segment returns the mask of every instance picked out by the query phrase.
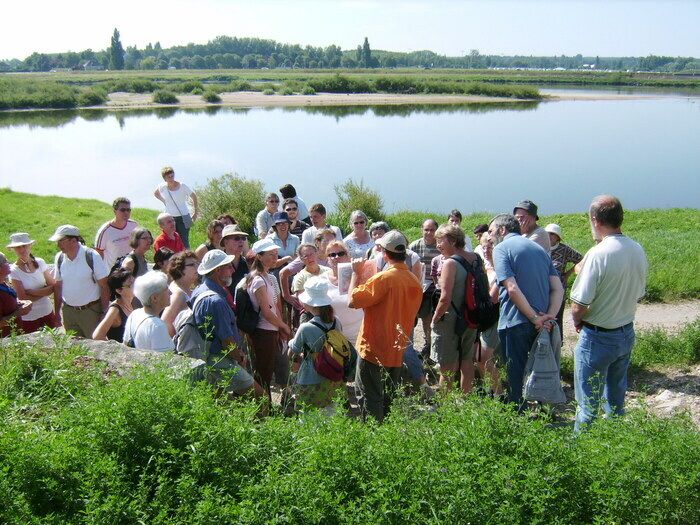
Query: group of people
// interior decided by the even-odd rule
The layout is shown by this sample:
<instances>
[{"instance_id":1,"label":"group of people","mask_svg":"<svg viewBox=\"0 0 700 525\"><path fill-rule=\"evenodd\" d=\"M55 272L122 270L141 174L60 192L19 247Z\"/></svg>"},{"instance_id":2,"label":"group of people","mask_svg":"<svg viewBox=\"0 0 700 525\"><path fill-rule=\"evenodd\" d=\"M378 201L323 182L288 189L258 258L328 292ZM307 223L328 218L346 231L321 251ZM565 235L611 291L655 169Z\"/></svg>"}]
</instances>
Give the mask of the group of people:
<instances>
[{"instance_id":1,"label":"group of people","mask_svg":"<svg viewBox=\"0 0 700 525\"><path fill-rule=\"evenodd\" d=\"M539 227L536 204L526 200L474 229L475 249L461 227L462 213L453 209L444 225L426 218L420 238L413 242L384 222L371 223L361 210L352 211L344 238L339 227L327 224L325 207L319 202L308 207L290 183L279 189L283 199L270 192L255 220L255 243L230 215L221 215L207 224L207 241L191 251L188 231L199 213L196 194L175 179L174 169L166 167L154 195L166 208L156 219L161 233L156 237L130 218L130 199L120 197L113 202L114 217L98 229L93 249L86 246L77 226L60 225L49 240L58 244L52 268L30 252L34 241L27 232L14 233L8 245L17 255L13 265L0 253L0 334L7 337L13 328L25 333L62 326L79 337L116 340L136 348L170 352L188 344L185 328L191 322L204 346L200 355L214 371L228 370L224 391L230 395L269 396L273 383L283 388L292 383L298 401L322 408L353 381L363 413L381 422L402 379L411 382L428 396L433 395L425 372L429 364L437 367L440 387L449 390L456 382L465 393L472 389L477 369L496 396L504 395L499 368L506 368L507 400L523 410L522 386L525 363L537 334L563 324L564 292L570 274L577 274L571 293L573 323L581 335L575 351L575 391L578 404L576 428L580 429L595 418L602 399L609 413L623 413L627 366L634 338L633 321L636 303L644 295L647 265L642 247L621 233L623 213L619 200L609 195L594 198L588 213L596 245L584 256L562 242L562 229L556 224ZM486 273L491 301L500 305L499 321L486 329L458 328L472 267ZM333 380L319 373L316 357L328 347L331 331L338 332L353 345L349 374ZM247 307L255 312L254 323L244 331L238 322ZM414 327L421 323L425 341L420 349L414 348ZM153 265L145 257L154 248Z\"/></svg>"}]
</instances>

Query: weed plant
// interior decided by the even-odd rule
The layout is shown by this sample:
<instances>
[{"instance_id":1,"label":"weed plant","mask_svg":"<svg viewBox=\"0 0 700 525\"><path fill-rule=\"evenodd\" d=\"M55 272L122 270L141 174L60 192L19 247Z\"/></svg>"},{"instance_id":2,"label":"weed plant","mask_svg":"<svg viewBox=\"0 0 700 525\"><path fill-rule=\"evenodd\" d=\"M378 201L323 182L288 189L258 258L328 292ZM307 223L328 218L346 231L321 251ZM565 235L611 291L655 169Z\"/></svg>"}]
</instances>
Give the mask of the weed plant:
<instances>
[{"instance_id":1,"label":"weed plant","mask_svg":"<svg viewBox=\"0 0 700 525\"><path fill-rule=\"evenodd\" d=\"M203 93L203 98L206 102L211 103L220 103L222 99L221 98L219 94L216 91L209 89Z\"/></svg>"},{"instance_id":2,"label":"weed plant","mask_svg":"<svg viewBox=\"0 0 700 525\"><path fill-rule=\"evenodd\" d=\"M175 104L179 102L176 95L170 91L163 89L157 89L153 94L153 102L163 104Z\"/></svg>"},{"instance_id":3,"label":"weed plant","mask_svg":"<svg viewBox=\"0 0 700 525\"><path fill-rule=\"evenodd\" d=\"M456 396L442 399L434 412L422 415L400 402L381 427L340 415L329 417L309 410L300 418L256 418L257 405L215 401L209 387L172 379L166 371L138 372L132 377L103 379L100 371L71 360L71 349L59 350L60 359L48 352L12 344L2 349L0 451L0 521L11 523L432 523L697 523L700 519L700 435L686 418L662 420L637 411L620 420L597 421L588 432L575 439L570 428L550 428L545 421L529 419L494 401ZM77 372L67 369L81 365Z\"/></svg>"},{"instance_id":4,"label":"weed plant","mask_svg":"<svg viewBox=\"0 0 700 525\"><path fill-rule=\"evenodd\" d=\"M656 365L690 365L700 363L700 319L683 327L679 333L670 335L660 329L656 329L638 333L632 355L632 364L644 367Z\"/></svg>"}]
</instances>

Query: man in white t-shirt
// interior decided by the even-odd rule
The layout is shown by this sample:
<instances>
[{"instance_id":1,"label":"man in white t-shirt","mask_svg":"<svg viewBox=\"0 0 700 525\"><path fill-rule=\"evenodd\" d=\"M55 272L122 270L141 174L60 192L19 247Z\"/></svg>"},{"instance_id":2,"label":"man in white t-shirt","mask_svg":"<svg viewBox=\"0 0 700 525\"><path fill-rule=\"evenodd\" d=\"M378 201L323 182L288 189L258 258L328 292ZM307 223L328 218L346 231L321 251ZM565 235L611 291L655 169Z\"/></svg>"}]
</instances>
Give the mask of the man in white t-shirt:
<instances>
[{"instance_id":1,"label":"man in white t-shirt","mask_svg":"<svg viewBox=\"0 0 700 525\"><path fill-rule=\"evenodd\" d=\"M302 244L314 244L315 237L319 230L326 229L330 229L335 233L336 240L343 241L342 233L338 227L327 225L326 220L326 210L323 204L317 203L312 205L309 212L309 217L313 226L304 231L302 235Z\"/></svg>"},{"instance_id":2,"label":"man in white t-shirt","mask_svg":"<svg viewBox=\"0 0 700 525\"><path fill-rule=\"evenodd\" d=\"M118 258L128 254L131 250L129 242L132 231L138 226L136 222L130 219L131 211L131 204L128 198L122 197L118 197L113 203L114 219L105 223L98 229L95 240L95 249L102 257L108 269L112 268Z\"/></svg>"},{"instance_id":3,"label":"man in white t-shirt","mask_svg":"<svg viewBox=\"0 0 700 525\"><path fill-rule=\"evenodd\" d=\"M283 200L285 200L289 198L293 198L297 203L298 209L298 214L297 216L301 221L309 223L310 221L308 208L303 199L301 199L298 195L295 188L292 184L286 184L279 189L279 190Z\"/></svg>"},{"instance_id":4,"label":"man in white t-shirt","mask_svg":"<svg viewBox=\"0 0 700 525\"><path fill-rule=\"evenodd\" d=\"M573 320L580 337L574 353L575 363L575 374L574 383L577 408L575 431L579 432L597 417L601 400L605 399L606 414L623 415L629 363L635 336L633 324L637 303L645 293L648 264L643 248L636 242L622 234L623 210L620 200L610 195L602 195L593 199L589 211L589 216L593 238L599 243L585 255L581 265L581 269L572 287L571 295Z\"/></svg>"},{"instance_id":5,"label":"man in white t-shirt","mask_svg":"<svg viewBox=\"0 0 700 525\"><path fill-rule=\"evenodd\" d=\"M54 292L57 318L63 316L63 324L66 330L74 331L77 336L90 339L102 316L103 312L107 310L109 301L109 289L107 285L107 278L109 271L104 262L97 252L82 245L80 241L80 232L77 227L70 225L62 225L57 228L53 236L48 239L57 243L59 250L54 261L54 277L56 281L56 287Z\"/></svg>"}]
</instances>

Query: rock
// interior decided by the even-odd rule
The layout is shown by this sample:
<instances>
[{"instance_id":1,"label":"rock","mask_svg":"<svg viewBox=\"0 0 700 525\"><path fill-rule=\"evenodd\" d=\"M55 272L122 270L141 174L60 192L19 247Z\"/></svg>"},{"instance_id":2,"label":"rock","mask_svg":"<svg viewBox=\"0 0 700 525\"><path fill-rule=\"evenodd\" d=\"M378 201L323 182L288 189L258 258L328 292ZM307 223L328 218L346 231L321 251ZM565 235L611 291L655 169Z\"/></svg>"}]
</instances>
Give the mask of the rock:
<instances>
[{"instance_id":1,"label":"rock","mask_svg":"<svg viewBox=\"0 0 700 525\"><path fill-rule=\"evenodd\" d=\"M142 367L149 369L154 369L158 366L163 365L173 370L175 377L187 377L191 379L202 377L206 366L204 361L168 352L158 352L150 350L134 349L115 341L102 341L72 337L41 332L16 336L16 340L33 345L40 345L46 348L55 348L60 345L78 345L85 348L89 357L106 363L111 371L120 375L125 375L137 368ZM0 345L10 344L10 338L0 339Z\"/></svg>"}]
</instances>

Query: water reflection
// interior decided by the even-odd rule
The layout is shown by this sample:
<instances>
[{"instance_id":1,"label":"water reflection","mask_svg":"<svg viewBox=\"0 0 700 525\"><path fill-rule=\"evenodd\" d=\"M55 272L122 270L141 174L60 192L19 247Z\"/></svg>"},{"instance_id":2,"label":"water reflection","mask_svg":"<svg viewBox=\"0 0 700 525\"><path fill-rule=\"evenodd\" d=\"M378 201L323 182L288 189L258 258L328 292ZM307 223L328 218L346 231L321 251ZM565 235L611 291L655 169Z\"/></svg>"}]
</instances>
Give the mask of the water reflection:
<instances>
[{"instance_id":1,"label":"water reflection","mask_svg":"<svg viewBox=\"0 0 700 525\"><path fill-rule=\"evenodd\" d=\"M70 123L79 118L85 121L101 121L114 117L123 130L129 119L155 116L159 120L169 119L178 114L199 114L213 116L222 113L245 114L255 108L237 108L217 106L208 106L204 108L181 108L175 107L115 110L95 109L71 110L51 110L0 112L0 128L25 126L29 128L58 128ZM351 116L406 117L421 114L485 113L503 111L528 111L537 109L539 101L517 102L504 101L496 103L440 104L375 105L321 106L287 107L264 107L264 111L282 111L290 113L302 112L307 114L334 117L336 121Z\"/></svg>"}]
</instances>

